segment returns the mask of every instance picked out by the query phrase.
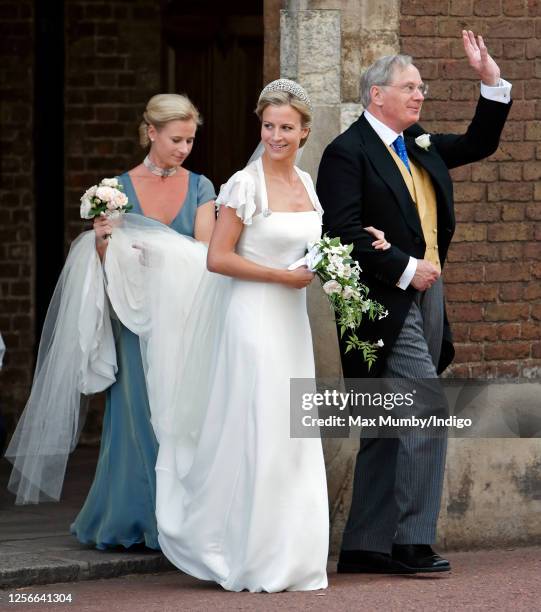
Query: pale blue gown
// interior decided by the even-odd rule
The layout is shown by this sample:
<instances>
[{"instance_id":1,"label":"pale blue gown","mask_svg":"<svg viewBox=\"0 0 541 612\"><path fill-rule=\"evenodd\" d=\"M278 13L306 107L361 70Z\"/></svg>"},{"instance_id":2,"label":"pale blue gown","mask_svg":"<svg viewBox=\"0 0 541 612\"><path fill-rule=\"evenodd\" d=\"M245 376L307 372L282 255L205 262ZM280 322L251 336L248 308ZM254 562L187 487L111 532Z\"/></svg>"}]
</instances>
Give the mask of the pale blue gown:
<instances>
[{"instance_id":1,"label":"pale blue gown","mask_svg":"<svg viewBox=\"0 0 541 612\"><path fill-rule=\"evenodd\" d=\"M130 547L135 544L144 544L147 548L159 549L155 512L156 487L155 478L155 468L158 446L150 421L150 411L139 345L139 338L113 317L112 321L116 344L118 370L116 381L107 391L100 451L93 483L83 506L71 527L71 532L82 543L102 549L118 546ZM216 198L212 183L204 176L190 172L188 190L184 204L169 227L181 234L193 237L197 207ZM144 215L128 172L118 177L133 208L132 213Z\"/></svg>"}]
</instances>

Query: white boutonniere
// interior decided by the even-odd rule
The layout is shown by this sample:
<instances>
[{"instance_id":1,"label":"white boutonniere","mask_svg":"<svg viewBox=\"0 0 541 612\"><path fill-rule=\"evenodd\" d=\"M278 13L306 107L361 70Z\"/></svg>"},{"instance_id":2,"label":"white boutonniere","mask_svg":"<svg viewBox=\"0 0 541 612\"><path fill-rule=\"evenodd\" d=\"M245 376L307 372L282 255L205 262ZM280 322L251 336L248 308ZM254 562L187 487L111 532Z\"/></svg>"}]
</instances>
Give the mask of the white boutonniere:
<instances>
[{"instance_id":1,"label":"white boutonniere","mask_svg":"<svg viewBox=\"0 0 541 612\"><path fill-rule=\"evenodd\" d=\"M431 134L425 133L415 138L415 142L417 146L418 146L426 151L428 150L431 144L430 135Z\"/></svg>"}]
</instances>

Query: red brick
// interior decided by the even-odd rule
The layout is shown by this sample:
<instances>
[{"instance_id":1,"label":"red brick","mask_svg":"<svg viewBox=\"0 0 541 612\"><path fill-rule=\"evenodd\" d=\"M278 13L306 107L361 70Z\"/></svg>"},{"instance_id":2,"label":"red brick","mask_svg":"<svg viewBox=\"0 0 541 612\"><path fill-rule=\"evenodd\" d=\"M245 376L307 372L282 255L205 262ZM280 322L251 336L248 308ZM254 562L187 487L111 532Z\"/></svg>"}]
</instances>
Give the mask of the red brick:
<instances>
[{"instance_id":1,"label":"red brick","mask_svg":"<svg viewBox=\"0 0 541 612\"><path fill-rule=\"evenodd\" d=\"M520 183L497 183L497 184L488 184L488 200L491 201L527 201L532 200L533 188L530 184Z\"/></svg>"},{"instance_id":2,"label":"red brick","mask_svg":"<svg viewBox=\"0 0 541 612\"><path fill-rule=\"evenodd\" d=\"M511 241L530 240L533 235L533 229L530 223L500 223L502 224L492 225L488 228L488 241Z\"/></svg>"},{"instance_id":3,"label":"red brick","mask_svg":"<svg viewBox=\"0 0 541 612\"><path fill-rule=\"evenodd\" d=\"M529 259L541 259L541 243L537 242L531 242L531 243L524 245L524 258L528 260Z\"/></svg>"},{"instance_id":4,"label":"red brick","mask_svg":"<svg viewBox=\"0 0 541 612\"><path fill-rule=\"evenodd\" d=\"M500 259L500 255L498 247L496 244L489 244L477 243L472 245L471 256L471 260L475 262L481 261L485 261L489 262L496 261Z\"/></svg>"},{"instance_id":5,"label":"red brick","mask_svg":"<svg viewBox=\"0 0 541 612\"><path fill-rule=\"evenodd\" d=\"M499 19L501 20L489 21L488 24L488 29L486 35L487 40L494 38L530 38L534 36L535 29L535 25L533 21L528 19Z\"/></svg>"},{"instance_id":6,"label":"red brick","mask_svg":"<svg viewBox=\"0 0 541 612\"><path fill-rule=\"evenodd\" d=\"M527 266L518 266L513 263L503 263L489 263L485 264L485 276L486 282L524 281L530 280L530 272Z\"/></svg>"},{"instance_id":7,"label":"red brick","mask_svg":"<svg viewBox=\"0 0 541 612\"><path fill-rule=\"evenodd\" d=\"M458 16L467 16L472 15L473 11L473 0L450 0L449 7L449 15Z\"/></svg>"},{"instance_id":8,"label":"red brick","mask_svg":"<svg viewBox=\"0 0 541 612\"><path fill-rule=\"evenodd\" d=\"M533 143L501 142L498 150L491 159L495 161L526 161L535 158L535 146Z\"/></svg>"},{"instance_id":9,"label":"red brick","mask_svg":"<svg viewBox=\"0 0 541 612\"><path fill-rule=\"evenodd\" d=\"M526 16L527 12L527 0L503 0L503 11L506 16L518 17L522 16Z\"/></svg>"},{"instance_id":10,"label":"red brick","mask_svg":"<svg viewBox=\"0 0 541 612\"><path fill-rule=\"evenodd\" d=\"M455 182L467 181L471 180L471 168L468 164L454 169L450 172L454 183Z\"/></svg>"},{"instance_id":11,"label":"red brick","mask_svg":"<svg viewBox=\"0 0 541 612\"><path fill-rule=\"evenodd\" d=\"M514 321L518 319L527 319L529 314L529 308L527 304L518 304L509 303L505 304L488 304L485 309L484 320L487 321Z\"/></svg>"},{"instance_id":12,"label":"red brick","mask_svg":"<svg viewBox=\"0 0 541 612\"><path fill-rule=\"evenodd\" d=\"M524 180L529 181L536 181L541 180L541 161L537 161L533 162L528 162L524 163L523 168L523 176Z\"/></svg>"},{"instance_id":13,"label":"red brick","mask_svg":"<svg viewBox=\"0 0 541 612\"><path fill-rule=\"evenodd\" d=\"M519 162L501 162L497 165L499 172L499 176L500 180L505 181L522 181L522 174L523 164Z\"/></svg>"},{"instance_id":14,"label":"red brick","mask_svg":"<svg viewBox=\"0 0 541 612\"><path fill-rule=\"evenodd\" d=\"M455 209L455 218L458 224L463 226L466 223L474 220L475 204L462 203L457 205ZM457 233L453 236L456 243L462 239L457 238Z\"/></svg>"},{"instance_id":15,"label":"red brick","mask_svg":"<svg viewBox=\"0 0 541 612\"><path fill-rule=\"evenodd\" d=\"M521 325L521 338L526 339L537 339L541 338L541 324L533 322L522 322Z\"/></svg>"},{"instance_id":16,"label":"red brick","mask_svg":"<svg viewBox=\"0 0 541 612\"><path fill-rule=\"evenodd\" d=\"M486 188L484 184L476 183L458 183L455 187L455 192L454 194L456 202L477 202L484 199L486 191ZM493 185L489 185L489 195L491 186Z\"/></svg>"},{"instance_id":17,"label":"red brick","mask_svg":"<svg viewBox=\"0 0 541 612\"><path fill-rule=\"evenodd\" d=\"M528 140L537 141L541 140L541 121L533 121L525 123L525 139Z\"/></svg>"},{"instance_id":18,"label":"red brick","mask_svg":"<svg viewBox=\"0 0 541 612\"><path fill-rule=\"evenodd\" d=\"M516 100L513 105L510 115L513 120L531 120L536 119L536 105L535 100ZM531 62L528 64L531 66Z\"/></svg>"},{"instance_id":19,"label":"red brick","mask_svg":"<svg viewBox=\"0 0 541 612\"><path fill-rule=\"evenodd\" d=\"M473 266L470 264L454 264L452 265L446 266L444 274L445 282L450 283L479 282L483 280L483 270L482 266Z\"/></svg>"},{"instance_id":20,"label":"red brick","mask_svg":"<svg viewBox=\"0 0 541 612\"><path fill-rule=\"evenodd\" d=\"M497 365L496 373L497 379L509 378L516 379L519 375L519 368L518 364L512 362L510 363L502 363Z\"/></svg>"},{"instance_id":21,"label":"red brick","mask_svg":"<svg viewBox=\"0 0 541 612\"><path fill-rule=\"evenodd\" d=\"M462 284L458 283L454 284L450 283L446 286L445 294L446 298L449 302L470 302L472 293L472 288L471 284Z\"/></svg>"},{"instance_id":22,"label":"red brick","mask_svg":"<svg viewBox=\"0 0 541 612\"><path fill-rule=\"evenodd\" d=\"M502 205L501 217L503 221L520 221L524 220L525 216L525 205L521 203L515 204L506 204Z\"/></svg>"},{"instance_id":23,"label":"red brick","mask_svg":"<svg viewBox=\"0 0 541 612\"><path fill-rule=\"evenodd\" d=\"M454 262L461 262L470 261L471 257L471 245L467 243L460 243L452 242L450 249L447 256L447 262L451 263Z\"/></svg>"},{"instance_id":24,"label":"red brick","mask_svg":"<svg viewBox=\"0 0 541 612\"><path fill-rule=\"evenodd\" d=\"M531 16L541 16L541 0L527 0L528 8L528 14Z\"/></svg>"},{"instance_id":25,"label":"red brick","mask_svg":"<svg viewBox=\"0 0 541 612\"><path fill-rule=\"evenodd\" d=\"M501 211L502 205L497 203L492 203L488 205L484 202L477 204L475 206L474 220L480 222L493 222L501 220Z\"/></svg>"},{"instance_id":26,"label":"red brick","mask_svg":"<svg viewBox=\"0 0 541 612\"><path fill-rule=\"evenodd\" d=\"M455 358L458 363L462 363L467 362L469 363L481 361L483 360L483 346L476 344L467 344L455 343Z\"/></svg>"},{"instance_id":27,"label":"red brick","mask_svg":"<svg viewBox=\"0 0 541 612\"><path fill-rule=\"evenodd\" d=\"M471 299L472 302L488 302L495 301L497 297L497 289L496 285L479 284L475 284L472 286Z\"/></svg>"},{"instance_id":28,"label":"red brick","mask_svg":"<svg viewBox=\"0 0 541 612\"><path fill-rule=\"evenodd\" d=\"M487 360L511 360L528 358L530 355L530 343L524 342L506 342L501 344L485 345L485 356Z\"/></svg>"},{"instance_id":29,"label":"red brick","mask_svg":"<svg viewBox=\"0 0 541 612\"><path fill-rule=\"evenodd\" d=\"M442 18L438 19L438 34L441 36L456 39L460 36L460 31L463 29L470 29L475 32L484 32L486 29L486 20L479 18L458 19L454 18ZM462 57L464 57L464 50L462 47ZM461 40L456 44L462 44Z\"/></svg>"},{"instance_id":30,"label":"red brick","mask_svg":"<svg viewBox=\"0 0 541 612\"><path fill-rule=\"evenodd\" d=\"M505 41L503 44L503 57L507 59L514 59L523 58L525 54L526 43L523 41ZM513 97L515 97L515 91L513 91Z\"/></svg>"},{"instance_id":31,"label":"red brick","mask_svg":"<svg viewBox=\"0 0 541 612\"><path fill-rule=\"evenodd\" d=\"M497 164L489 162L483 162L472 165L472 181L477 182L495 182L498 178L498 173L499 167Z\"/></svg>"},{"instance_id":32,"label":"red brick","mask_svg":"<svg viewBox=\"0 0 541 612\"><path fill-rule=\"evenodd\" d=\"M471 305L449 304L447 308L447 313L450 321L483 321L483 308L479 305Z\"/></svg>"},{"instance_id":33,"label":"red brick","mask_svg":"<svg viewBox=\"0 0 541 612\"><path fill-rule=\"evenodd\" d=\"M476 223L458 223L456 227L454 238L455 242L467 241L465 242L478 241L484 241L487 237L487 228L484 224Z\"/></svg>"},{"instance_id":34,"label":"red brick","mask_svg":"<svg viewBox=\"0 0 541 612\"><path fill-rule=\"evenodd\" d=\"M524 294L525 288L523 283L506 282L501 284L499 290L498 296L502 301L507 302L511 301L514 302L522 301L524 298Z\"/></svg>"},{"instance_id":35,"label":"red brick","mask_svg":"<svg viewBox=\"0 0 541 612\"><path fill-rule=\"evenodd\" d=\"M469 339L469 335L470 325L466 323L454 323L453 326L453 338L454 342L464 342Z\"/></svg>"},{"instance_id":36,"label":"red brick","mask_svg":"<svg viewBox=\"0 0 541 612\"><path fill-rule=\"evenodd\" d=\"M501 6L501 0L475 0L474 5L474 14L478 16L500 16L502 11Z\"/></svg>"},{"instance_id":37,"label":"red brick","mask_svg":"<svg viewBox=\"0 0 541 612\"><path fill-rule=\"evenodd\" d=\"M507 340L514 340L520 338L520 324L516 323L510 323L497 326L499 339L506 341Z\"/></svg>"},{"instance_id":38,"label":"red brick","mask_svg":"<svg viewBox=\"0 0 541 612\"><path fill-rule=\"evenodd\" d=\"M533 80L529 82L527 87L525 89L524 94L524 98L529 99L537 99L541 97L541 80L537 79L538 80Z\"/></svg>"},{"instance_id":39,"label":"red brick","mask_svg":"<svg viewBox=\"0 0 541 612\"><path fill-rule=\"evenodd\" d=\"M448 4L447 0L402 0L401 5L401 11L402 15L418 15L422 16L431 15L448 15Z\"/></svg>"},{"instance_id":40,"label":"red brick","mask_svg":"<svg viewBox=\"0 0 541 612\"><path fill-rule=\"evenodd\" d=\"M500 245L500 259L503 261L518 261L522 262L524 258L524 243L518 242L501 242Z\"/></svg>"},{"instance_id":41,"label":"red brick","mask_svg":"<svg viewBox=\"0 0 541 612\"><path fill-rule=\"evenodd\" d=\"M407 38L402 41L402 52L411 55L415 58L444 58L449 56L449 42L445 40L420 38Z\"/></svg>"},{"instance_id":42,"label":"red brick","mask_svg":"<svg viewBox=\"0 0 541 612\"><path fill-rule=\"evenodd\" d=\"M527 300L537 300L541 299L541 283L531 283L524 289L524 298Z\"/></svg>"},{"instance_id":43,"label":"red brick","mask_svg":"<svg viewBox=\"0 0 541 612\"><path fill-rule=\"evenodd\" d=\"M471 326L470 331L470 339L477 342L490 341L496 341L498 337L498 326L493 323L477 323Z\"/></svg>"}]
</instances>

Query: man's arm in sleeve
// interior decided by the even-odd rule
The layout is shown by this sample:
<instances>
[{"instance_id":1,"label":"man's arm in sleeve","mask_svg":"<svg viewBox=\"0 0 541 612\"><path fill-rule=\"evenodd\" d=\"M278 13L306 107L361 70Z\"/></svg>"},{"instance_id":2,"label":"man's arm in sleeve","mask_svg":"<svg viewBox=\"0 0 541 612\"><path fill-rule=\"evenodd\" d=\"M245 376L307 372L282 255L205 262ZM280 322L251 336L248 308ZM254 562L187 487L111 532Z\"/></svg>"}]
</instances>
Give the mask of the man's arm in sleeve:
<instances>
[{"instance_id":1,"label":"man's arm in sleeve","mask_svg":"<svg viewBox=\"0 0 541 612\"><path fill-rule=\"evenodd\" d=\"M363 167L360 159L335 142L325 148L319 168L317 182L317 192L324 211L324 231L330 235L340 237L343 244L353 243L354 247L352 257L358 261L363 271L392 286L396 286L407 267L410 260L410 256L394 246L386 250L375 250L371 244L374 239L363 227L363 206L366 205L362 191Z\"/></svg>"}]
</instances>

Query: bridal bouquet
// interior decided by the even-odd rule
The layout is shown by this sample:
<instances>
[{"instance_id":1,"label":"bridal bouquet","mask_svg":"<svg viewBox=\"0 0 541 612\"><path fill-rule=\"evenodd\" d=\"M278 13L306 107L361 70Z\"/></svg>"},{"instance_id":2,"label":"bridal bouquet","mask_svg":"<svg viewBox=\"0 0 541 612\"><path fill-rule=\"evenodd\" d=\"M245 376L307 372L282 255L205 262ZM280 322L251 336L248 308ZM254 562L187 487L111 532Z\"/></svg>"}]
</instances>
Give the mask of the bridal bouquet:
<instances>
[{"instance_id":1,"label":"bridal bouquet","mask_svg":"<svg viewBox=\"0 0 541 612\"><path fill-rule=\"evenodd\" d=\"M304 264L321 279L324 291L327 295L333 309L340 330L341 338L347 331L346 352L355 349L362 351L364 359L370 368L377 358L377 349L383 347L383 343L381 339L374 343L361 340L356 336L356 331L365 315L374 320L377 316L380 320L388 315L388 311L379 303L368 298L368 287L359 281L361 269L358 263L350 257L354 245L342 245L339 238L330 238L326 235L317 242L311 245L304 259Z\"/></svg>"},{"instance_id":2,"label":"bridal bouquet","mask_svg":"<svg viewBox=\"0 0 541 612\"><path fill-rule=\"evenodd\" d=\"M118 217L121 213L125 213L132 209L127 197L122 191L122 187L116 178L105 178L97 185L92 186L85 192L81 198L80 215L82 219L91 219L103 213L107 216L113 219Z\"/></svg>"}]
</instances>

